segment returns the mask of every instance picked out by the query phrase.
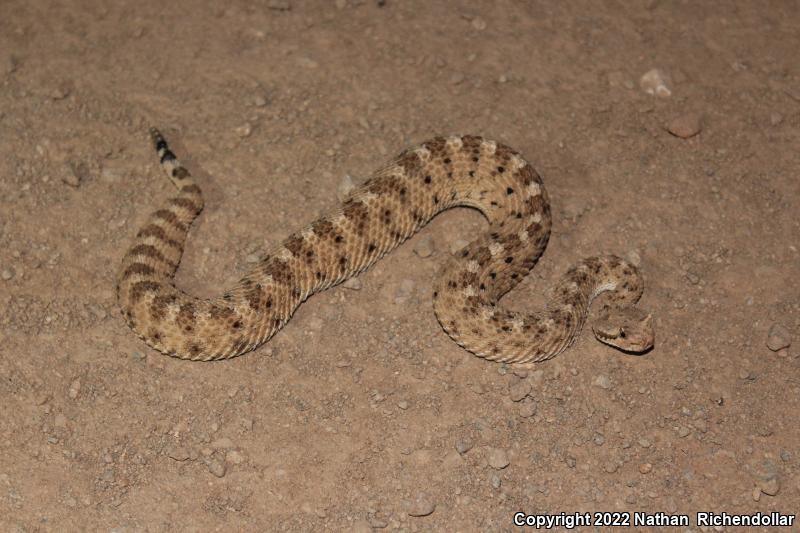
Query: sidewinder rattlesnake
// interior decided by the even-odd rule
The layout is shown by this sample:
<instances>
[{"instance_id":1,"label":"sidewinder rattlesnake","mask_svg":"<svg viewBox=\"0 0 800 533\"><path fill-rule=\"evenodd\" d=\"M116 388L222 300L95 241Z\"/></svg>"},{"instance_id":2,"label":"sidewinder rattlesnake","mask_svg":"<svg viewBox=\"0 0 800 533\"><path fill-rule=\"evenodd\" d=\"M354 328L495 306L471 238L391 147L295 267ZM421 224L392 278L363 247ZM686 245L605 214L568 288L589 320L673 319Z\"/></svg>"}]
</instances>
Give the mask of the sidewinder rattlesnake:
<instances>
[{"instance_id":1,"label":"sidewinder rattlesnake","mask_svg":"<svg viewBox=\"0 0 800 533\"><path fill-rule=\"evenodd\" d=\"M408 149L351 192L338 208L288 237L266 255L250 273L216 299L199 299L175 287L173 279L181 258L189 227L204 205L201 190L175 156L158 130L150 132L162 166L179 192L150 216L123 259L116 292L125 322L150 346L170 356L194 360L227 359L257 348L283 327L303 300L363 271L411 236L438 213L453 206L474 206L489 220L489 230L446 261L432 289L433 306L439 322L452 339L470 352L492 361L525 364L549 359L567 348L581 331L593 299L601 292L611 291L602 317L593 325L597 339L627 352L645 352L654 342L652 316L633 306L642 294L643 282L636 266L615 256L589 257L572 266L555 286L545 309L535 313L515 312L499 306L497 301L527 275L545 249L551 230L551 209L540 175L517 152L504 145L475 136L438 137Z\"/></svg>"}]
</instances>

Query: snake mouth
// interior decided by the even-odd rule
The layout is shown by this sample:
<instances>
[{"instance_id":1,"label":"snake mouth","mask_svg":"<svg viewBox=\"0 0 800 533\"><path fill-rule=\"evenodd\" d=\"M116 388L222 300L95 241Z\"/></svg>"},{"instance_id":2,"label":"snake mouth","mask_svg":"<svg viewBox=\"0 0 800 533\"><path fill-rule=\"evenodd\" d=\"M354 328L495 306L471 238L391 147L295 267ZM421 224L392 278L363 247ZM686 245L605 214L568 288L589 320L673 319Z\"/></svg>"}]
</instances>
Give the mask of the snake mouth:
<instances>
[{"instance_id":1,"label":"snake mouth","mask_svg":"<svg viewBox=\"0 0 800 533\"><path fill-rule=\"evenodd\" d=\"M595 332L595 335L598 340L607 345L611 346L620 351L626 354L639 356L644 355L652 351L654 347L654 343L652 342L630 343L623 345L619 343L619 338L609 336L607 337Z\"/></svg>"}]
</instances>

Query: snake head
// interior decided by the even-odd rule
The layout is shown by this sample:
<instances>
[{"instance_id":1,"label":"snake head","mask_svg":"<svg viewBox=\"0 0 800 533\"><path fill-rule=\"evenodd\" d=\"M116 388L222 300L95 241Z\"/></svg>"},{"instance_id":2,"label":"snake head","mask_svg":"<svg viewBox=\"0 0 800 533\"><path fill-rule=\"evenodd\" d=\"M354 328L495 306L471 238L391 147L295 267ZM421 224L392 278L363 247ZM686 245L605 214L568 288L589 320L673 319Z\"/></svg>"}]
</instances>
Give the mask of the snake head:
<instances>
[{"instance_id":1,"label":"snake head","mask_svg":"<svg viewBox=\"0 0 800 533\"><path fill-rule=\"evenodd\" d=\"M652 315L635 307L607 308L597 321L593 323L592 328L596 338L600 341L623 351L640 354L653 348L655 336Z\"/></svg>"}]
</instances>

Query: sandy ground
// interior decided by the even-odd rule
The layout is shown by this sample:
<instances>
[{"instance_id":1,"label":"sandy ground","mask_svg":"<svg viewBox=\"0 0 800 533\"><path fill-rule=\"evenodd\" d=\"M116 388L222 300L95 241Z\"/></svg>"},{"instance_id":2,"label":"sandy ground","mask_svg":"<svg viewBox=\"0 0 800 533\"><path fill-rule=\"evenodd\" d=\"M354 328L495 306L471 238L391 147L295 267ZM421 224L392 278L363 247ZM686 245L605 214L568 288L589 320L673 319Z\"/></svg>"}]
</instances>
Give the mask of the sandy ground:
<instances>
[{"instance_id":1,"label":"sandy ground","mask_svg":"<svg viewBox=\"0 0 800 533\"><path fill-rule=\"evenodd\" d=\"M274 0L219 2L58 2L6 0L0 6L0 525L2 531L204 531L208 530L507 531L514 513L640 511L690 514L694 530L696 511L795 514L800 506L800 223L800 5L796 2L475 2ZM468 210L448 211L354 283L313 297L269 344L245 356L218 364L187 363L160 355L139 341L119 317L113 290L118 263L142 221L170 192L145 135L150 124L160 126L207 192L207 207L194 227L177 281L183 288L208 297L240 277L264 249L333 205L346 174L357 181L405 147L441 133L476 133L508 143L536 164L552 196L555 223L551 244L533 274L505 300L518 310L540 306L549 285L578 257L613 252L639 262L648 282L642 305L656 316L657 347L640 358L598 344L587 330L571 350L527 373L480 360L453 344L437 323L431 306L431 280L453 246L487 227L478 214ZM665 74L671 95L653 96L640 87L640 77L655 67Z\"/></svg>"}]
</instances>

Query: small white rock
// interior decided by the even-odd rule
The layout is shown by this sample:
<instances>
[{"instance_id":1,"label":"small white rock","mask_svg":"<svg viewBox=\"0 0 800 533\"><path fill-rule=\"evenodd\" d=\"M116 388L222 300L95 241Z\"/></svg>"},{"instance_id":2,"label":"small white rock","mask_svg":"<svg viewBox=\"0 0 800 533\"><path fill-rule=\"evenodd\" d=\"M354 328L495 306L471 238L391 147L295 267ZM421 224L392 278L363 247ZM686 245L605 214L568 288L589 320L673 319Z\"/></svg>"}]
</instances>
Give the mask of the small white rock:
<instances>
[{"instance_id":1,"label":"small white rock","mask_svg":"<svg viewBox=\"0 0 800 533\"><path fill-rule=\"evenodd\" d=\"M337 188L337 199L342 202L346 199L349 194L355 187L354 181L349 174L345 174L339 184Z\"/></svg>"},{"instance_id":2,"label":"small white rock","mask_svg":"<svg viewBox=\"0 0 800 533\"><path fill-rule=\"evenodd\" d=\"M248 123L243 125L236 128L235 131L237 135L241 138L245 138L250 136L252 132L252 126Z\"/></svg>"},{"instance_id":3,"label":"small white rock","mask_svg":"<svg viewBox=\"0 0 800 533\"><path fill-rule=\"evenodd\" d=\"M81 387L81 383L80 379L75 379L71 384L68 391L68 396L73 400L77 398L79 394Z\"/></svg>"},{"instance_id":4,"label":"small white rock","mask_svg":"<svg viewBox=\"0 0 800 533\"><path fill-rule=\"evenodd\" d=\"M601 374L595 377L593 381L593 384L600 387L604 389L609 389L612 387L612 383L610 379L606 376Z\"/></svg>"},{"instance_id":5,"label":"small white rock","mask_svg":"<svg viewBox=\"0 0 800 533\"><path fill-rule=\"evenodd\" d=\"M667 97L671 96L671 93L669 77L663 72L658 69L652 69L643 75L640 80L640 86L646 93L660 97Z\"/></svg>"},{"instance_id":6,"label":"small white rock","mask_svg":"<svg viewBox=\"0 0 800 533\"><path fill-rule=\"evenodd\" d=\"M475 29L481 31L485 29L486 29L487 25L486 21L480 17L476 17L472 20L471 24Z\"/></svg>"}]
</instances>

